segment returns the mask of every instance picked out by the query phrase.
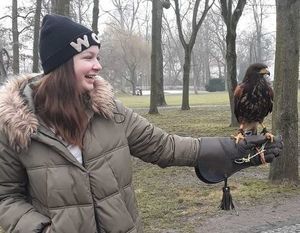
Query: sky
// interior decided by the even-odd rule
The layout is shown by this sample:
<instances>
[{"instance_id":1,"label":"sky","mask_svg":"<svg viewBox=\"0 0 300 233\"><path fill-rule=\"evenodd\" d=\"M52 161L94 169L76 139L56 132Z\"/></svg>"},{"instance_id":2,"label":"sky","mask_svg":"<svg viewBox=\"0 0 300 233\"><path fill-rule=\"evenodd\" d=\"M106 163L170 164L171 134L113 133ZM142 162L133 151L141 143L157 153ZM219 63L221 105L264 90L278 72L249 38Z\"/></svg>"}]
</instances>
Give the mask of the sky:
<instances>
[{"instance_id":1,"label":"sky","mask_svg":"<svg viewBox=\"0 0 300 233\"><path fill-rule=\"evenodd\" d=\"M269 32L275 31L276 24L275 5L275 0L265 0L265 5L269 6L268 7L264 13L269 17L264 21L266 27L265 29ZM238 24L238 28L241 30L249 28L249 26L253 25L253 21L250 20L246 17L242 17L246 15L246 13L251 14L250 12L245 12L245 9L243 13L243 14ZM8 12L5 8L12 5L11 0L10 1L6 0L0 0L0 18L2 17L4 12ZM111 0L101 0L100 3L102 5L102 9L106 10L110 10L112 6ZM27 3L29 1L27 0L18 0L18 5L20 6ZM9 23L11 21L7 20L5 20ZM101 16L101 11L100 14Z\"/></svg>"},{"instance_id":2,"label":"sky","mask_svg":"<svg viewBox=\"0 0 300 233\"><path fill-rule=\"evenodd\" d=\"M267 17L264 21L264 33L272 33L275 37L276 23L276 17L275 0L262 0L267 7L264 12ZM254 27L254 22L252 18L251 20L252 14L251 5L250 1L247 1L247 4L243 12L243 14L238 23L237 31L240 32L246 30L246 31ZM101 0L100 3L101 4L100 9L104 9L98 14L102 16L99 20L99 27L100 35L104 28L107 17L103 16L103 10L108 10L112 9L112 5L111 0ZM11 12L5 7L13 5L12 4L11 0L0 0L0 18L4 16L4 13ZM10 18L5 18L0 21L0 25L7 25L7 27L11 27L11 22ZM18 0L18 6L21 6L25 4L28 4L29 0ZM167 12L171 14L174 14L170 8Z\"/></svg>"}]
</instances>

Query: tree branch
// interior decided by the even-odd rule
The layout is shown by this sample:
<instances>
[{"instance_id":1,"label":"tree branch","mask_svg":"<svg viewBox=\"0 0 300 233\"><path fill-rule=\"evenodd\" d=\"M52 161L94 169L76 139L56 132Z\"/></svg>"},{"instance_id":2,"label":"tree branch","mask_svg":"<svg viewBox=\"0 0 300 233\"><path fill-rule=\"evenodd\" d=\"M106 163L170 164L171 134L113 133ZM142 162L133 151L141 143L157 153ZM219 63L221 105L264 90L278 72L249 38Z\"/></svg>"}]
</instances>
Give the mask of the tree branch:
<instances>
[{"instance_id":1,"label":"tree branch","mask_svg":"<svg viewBox=\"0 0 300 233\"><path fill-rule=\"evenodd\" d=\"M182 44L185 49L187 48L187 44L184 38L182 29L182 25L180 17L180 13L179 8L178 0L174 0L175 6L175 11L176 19L179 35L180 40Z\"/></svg>"},{"instance_id":2,"label":"tree branch","mask_svg":"<svg viewBox=\"0 0 300 233\"><path fill-rule=\"evenodd\" d=\"M246 0L239 0L235 9L232 16L232 28L236 29L237 25L238 22L240 17L241 17L244 7L246 4Z\"/></svg>"},{"instance_id":3,"label":"tree branch","mask_svg":"<svg viewBox=\"0 0 300 233\"><path fill-rule=\"evenodd\" d=\"M5 16L0 17L0 21L1 20L5 18L9 18L11 19L13 18L9 15L5 15Z\"/></svg>"}]
</instances>

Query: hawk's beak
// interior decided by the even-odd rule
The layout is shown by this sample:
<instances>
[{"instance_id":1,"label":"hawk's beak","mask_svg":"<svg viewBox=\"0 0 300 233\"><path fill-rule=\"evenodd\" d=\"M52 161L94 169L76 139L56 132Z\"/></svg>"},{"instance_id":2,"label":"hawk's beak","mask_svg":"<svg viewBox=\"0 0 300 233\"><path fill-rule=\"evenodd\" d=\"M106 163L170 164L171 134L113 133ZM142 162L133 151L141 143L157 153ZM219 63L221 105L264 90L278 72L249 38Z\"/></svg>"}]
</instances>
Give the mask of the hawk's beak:
<instances>
[{"instance_id":1,"label":"hawk's beak","mask_svg":"<svg viewBox=\"0 0 300 233\"><path fill-rule=\"evenodd\" d=\"M268 69L266 68L264 68L260 70L259 73L263 75L263 76L266 75L270 76L270 73Z\"/></svg>"}]
</instances>

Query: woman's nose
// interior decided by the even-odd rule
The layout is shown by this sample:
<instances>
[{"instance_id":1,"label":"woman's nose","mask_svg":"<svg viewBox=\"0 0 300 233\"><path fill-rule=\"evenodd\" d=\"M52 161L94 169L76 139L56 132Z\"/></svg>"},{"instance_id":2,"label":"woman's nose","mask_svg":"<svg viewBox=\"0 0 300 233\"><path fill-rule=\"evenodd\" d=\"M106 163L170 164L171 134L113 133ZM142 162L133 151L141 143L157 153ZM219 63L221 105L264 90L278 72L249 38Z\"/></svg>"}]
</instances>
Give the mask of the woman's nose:
<instances>
[{"instance_id":1,"label":"woman's nose","mask_svg":"<svg viewBox=\"0 0 300 233\"><path fill-rule=\"evenodd\" d=\"M99 61L97 59L93 67L94 69L99 71L102 70L102 67Z\"/></svg>"}]
</instances>

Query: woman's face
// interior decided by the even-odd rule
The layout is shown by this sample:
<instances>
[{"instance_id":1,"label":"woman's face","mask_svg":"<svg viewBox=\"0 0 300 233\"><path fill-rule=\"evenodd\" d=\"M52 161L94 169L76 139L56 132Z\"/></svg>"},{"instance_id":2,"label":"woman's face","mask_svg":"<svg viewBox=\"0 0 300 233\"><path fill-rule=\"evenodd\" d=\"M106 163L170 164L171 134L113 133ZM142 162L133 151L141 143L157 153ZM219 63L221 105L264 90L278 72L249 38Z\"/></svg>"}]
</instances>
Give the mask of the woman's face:
<instances>
[{"instance_id":1,"label":"woman's face","mask_svg":"<svg viewBox=\"0 0 300 233\"><path fill-rule=\"evenodd\" d=\"M98 60L99 47L95 45L94 45L73 57L75 75L78 82L79 89L81 93L93 90L94 86L95 77L99 72L102 68Z\"/></svg>"}]
</instances>

